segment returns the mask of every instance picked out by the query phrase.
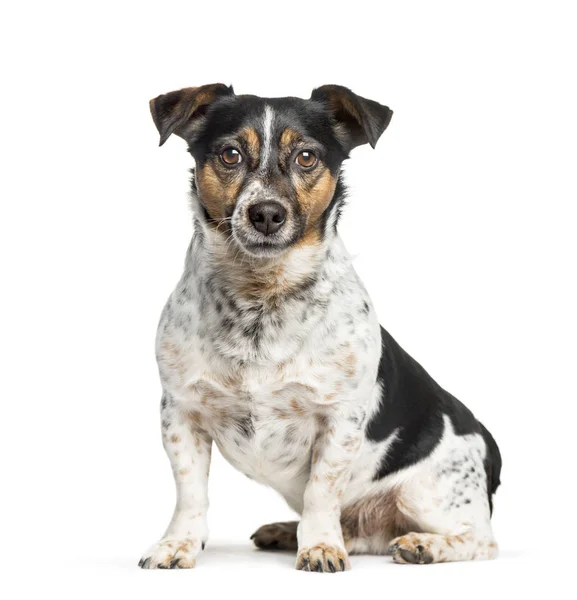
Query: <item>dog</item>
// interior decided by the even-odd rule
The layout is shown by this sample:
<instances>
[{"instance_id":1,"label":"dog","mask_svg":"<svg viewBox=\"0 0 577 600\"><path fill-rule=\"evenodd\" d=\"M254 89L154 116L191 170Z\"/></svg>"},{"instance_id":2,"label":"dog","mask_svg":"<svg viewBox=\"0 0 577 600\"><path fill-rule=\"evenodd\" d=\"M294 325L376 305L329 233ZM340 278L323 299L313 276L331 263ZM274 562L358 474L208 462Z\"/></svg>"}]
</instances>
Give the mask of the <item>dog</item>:
<instances>
[{"instance_id":1,"label":"dog","mask_svg":"<svg viewBox=\"0 0 577 600\"><path fill-rule=\"evenodd\" d=\"M207 487L212 441L232 465L251 478L275 488L300 517L300 521L264 525L251 536L258 548L295 550L297 570L336 573L350 568L349 555L357 553L390 554L395 562L418 564L493 558L498 554L491 527L492 499L500 482L501 456L493 437L463 404L437 384L379 324L373 305L338 235L337 227L346 192L340 168L353 148L367 143L374 147L391 120L392 110L338 85L325 85L314 90L310 98L266 98L238 94L222 83L169 92L149 102L161 145L174 133L184 139L195 162L190 186L194 233L186 255L184 273L162 312L155 347L162 386L161 425L163 444L170 460L177 488L177 504L166 533L140 559L141 568L192 568L207 539Z\"/></svg>"}]
</instances>

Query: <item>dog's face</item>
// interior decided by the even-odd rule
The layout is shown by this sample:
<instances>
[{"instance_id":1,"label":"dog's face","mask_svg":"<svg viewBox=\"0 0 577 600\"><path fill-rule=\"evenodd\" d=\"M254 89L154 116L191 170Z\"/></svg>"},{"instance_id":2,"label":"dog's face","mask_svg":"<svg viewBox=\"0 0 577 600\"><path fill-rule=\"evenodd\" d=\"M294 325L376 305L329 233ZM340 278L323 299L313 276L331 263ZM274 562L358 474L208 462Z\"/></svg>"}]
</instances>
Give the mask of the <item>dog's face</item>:
<instances>
[{"instance_id":1,"label":"dog's face","mask_svg":"<svg viewBox=\"0 0 577 600\"><path fill-rule=\"evenodd\" d=\"M340 86L324 86L313 91L311 99L289 98L265 98L234 94L233 89L220 83L194 88L188 88L160 96L150 102L152 116L161 135L161 146L173 132L186 140L196 163L194 190L201 208L201 218L219 234L232 237L245 252L257 256L277 255L295 244L317 243L323 237L329 216L338 209L336 200L340 200L337 189L341 164L355 146L366 143L374 146L391 119L392 111L376 102L365 99Z\"/></svg>"}]
</instances>

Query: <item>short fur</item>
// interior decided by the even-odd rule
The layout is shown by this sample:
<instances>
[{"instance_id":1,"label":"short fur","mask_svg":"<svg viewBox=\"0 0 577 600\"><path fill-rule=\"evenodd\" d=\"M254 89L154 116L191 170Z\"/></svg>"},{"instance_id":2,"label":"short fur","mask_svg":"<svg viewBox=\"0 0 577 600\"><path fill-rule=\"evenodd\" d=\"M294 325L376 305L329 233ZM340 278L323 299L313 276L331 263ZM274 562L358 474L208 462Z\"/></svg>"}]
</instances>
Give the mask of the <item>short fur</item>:
<instances>
[{"instance_id":1,"label":"short fur","mask_svg":"<svg viewBox=\"0 0 577 600\"><path fill-rule=\"evenodd\" d=\"M171 463L177 487L177 506L165 535L142 556L142 568L192 568L206 541L207 482L212 441L230 463L250 477L275 488L301 517L301 521L262 526L252 537L258 547L296 550L298 570L335 572L349 569L349 553L388 553L399 563L426 563L495 557L497 550L491 528L492 497L500 481L501 460L495 440L466 407L444 390L380 326L371 302L336 231L345 192L340 167L354 146L367 143L374 147L391 120L392 110L340 86L324 86L314 91L310 99L237 96L230 86L215 84L165 94L151 101L151 111L163 144L173 132L186 140L196 165L191 184L195 232L187 253L184 273L165 306L158 329L156 350L163 391L161 414L163 442Z\"/></svg>"}]
</instances>

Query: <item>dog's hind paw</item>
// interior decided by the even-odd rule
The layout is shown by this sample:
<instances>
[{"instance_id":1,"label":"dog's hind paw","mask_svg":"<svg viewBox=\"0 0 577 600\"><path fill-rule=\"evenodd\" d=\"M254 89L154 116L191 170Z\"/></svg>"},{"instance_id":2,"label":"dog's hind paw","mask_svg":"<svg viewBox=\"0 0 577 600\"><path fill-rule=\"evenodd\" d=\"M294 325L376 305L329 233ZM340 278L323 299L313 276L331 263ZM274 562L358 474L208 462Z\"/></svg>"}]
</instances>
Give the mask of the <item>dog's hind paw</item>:
<instances>
[{"instance_id":1,"label":"dog's hind paw","mask_svg":"<svg viewBox=\"0 0 577 600\"><path fill-rule=\"evenodd\" d=\"M285 522L273 523L261 526L251 537L254 543L258 548L266 550L297 550L297 530L298 522Z\"/></svg>"}]
</instances>

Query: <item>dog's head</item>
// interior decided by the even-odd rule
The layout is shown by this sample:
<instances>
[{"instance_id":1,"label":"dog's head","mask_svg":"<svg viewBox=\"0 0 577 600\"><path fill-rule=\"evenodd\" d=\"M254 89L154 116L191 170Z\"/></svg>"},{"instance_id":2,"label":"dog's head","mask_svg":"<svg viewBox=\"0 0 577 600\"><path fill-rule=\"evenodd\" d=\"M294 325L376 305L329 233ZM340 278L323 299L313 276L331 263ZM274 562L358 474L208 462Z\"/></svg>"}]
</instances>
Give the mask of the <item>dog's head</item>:
<instances>
[{"instance_id":1,"label":"dog's head","mask_svg":"<svg viewBox=\"0 0 577 600\"><path fill-rule=\"evenodd\" d=\"M171 92L151 100L150 105L153 118L160 135L160 146L174 133L185 139L196 164L193 192L198 202L202 219L215 231L232 237L245 252L257 256L273 256L298 243L314 243L321 240L330 226L334 226L342 196L339 183L340 166L352 148L368 142L373 148L390 121L393 111L379 103L360 97L345 87L329 85L314 89L310 99L290 98L263 98L247 95L235 95L233 89L223 84L213 84Z\"/></svg>"}]
</instances>

